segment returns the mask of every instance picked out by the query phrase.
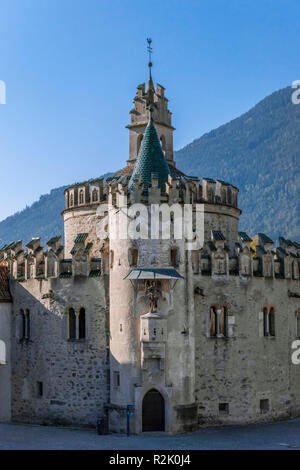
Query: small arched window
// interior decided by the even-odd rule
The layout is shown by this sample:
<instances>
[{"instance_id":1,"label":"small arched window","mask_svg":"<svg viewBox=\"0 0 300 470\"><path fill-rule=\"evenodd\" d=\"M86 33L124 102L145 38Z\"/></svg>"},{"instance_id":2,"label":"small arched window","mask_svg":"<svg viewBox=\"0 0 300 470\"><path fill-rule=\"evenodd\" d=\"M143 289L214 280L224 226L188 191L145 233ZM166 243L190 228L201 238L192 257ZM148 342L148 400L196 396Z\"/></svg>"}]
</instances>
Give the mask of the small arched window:
<instances>
[{"instance_id":1,"label":"small arched window","mask_svg":"<svg viewBox=\"0 0 300 470\"><path fill-rule=\"evenodd\" d=\"M176 267L178 266L178 259L177 252L177 248L172 248L170 251L170 259L171 263L170 261L171 266Z\"/></svg>"},{"instance_id":2,"label":"small arched window","mask_svg":"<svg viewBox=\"0 0 300 470\"><path fill-rule=\"evenodd\" d=\"M128 250L128 261L130 266L136 267L138 264L138 249L136 248L130 247Z\"/></svg>"},{"instance_id":3,"label":"small arched window","mask_svg":"<svg viewBox=\"0 0 300 470\"><path fill-rule=\"evenodd\" d=\"M21 309L20 312L20 325L19 338L20 340L24 340L25 338L25 314L23 309Z\"/></svg>"},{"instance_id":4,"label":"small arched window","mask_svg":"<svg viewBox=\"0 0 300 470\"><path fill-rule=\"evenodd\" d=\"M232 190L230 186L228 187L227 196L228 204L230 204L231 206L232 202Z\"/></svg>"},{"instance_id":5,"label":"small arched window","mask_svg":"<svg viewBox=\"0 0 300 470\"><path fill-rule=\"evenodd\" d=\"M210 188L207 193L207 198L209 202L214 202L214 192L212 188Z\"/></svg>"},{"instance_id":6,"label":"small arched window","mask_svg":"<svg viewBox=\"0 0 300 470\"><path fill-rule=\"evenodd\" d=\"M275 309L272 307L264 307L263 310L263 320L264 332L264 336L270 336L275 337Z\"/></svg>"},{"instance_id":7,"label":"small arched window","mask_svg":"<svg viewBox=\"0 0 300 470\"><path fill-rule=\"evenodd\" d=\"M112 194L112 205L115 206L116 206L117 202L117 193L115 192L113 193Z\"/></svg>"},{"instance_id":8,"label":"small arched window","mask_svg":"<svg viewBox=\"0 0 300 470\"><path fill-rule=\"evenodd\" d=\"M83 190L80 190L79 195L79 203L82 204L84 203L84 194Z\"/></svg>"},{"instance_id":9,"label":"small arched window","mask_svg":"<svg viewBox=\"0 0 300 470\"><path fill-rule=\"evenodd\" d=\"M274 308L271 308L269 312L269 332L270 336L275 336L275 313Z\"/></svg>"},{"instance_id":10,"label":"small arched window","mask_svg":"<svg viewBox=\"0 0 300 470\"><path fill-rule=\"evenodd\" d=\"M166 142L165 137L163 134L160 138L161 146L164 153L165 155L166 147Z\"/></svg>"},{"instance_id":11,"label":"small arched window","mask_svg":"<svg viewBox=\"0 0 300 470\"><path fill-rule=\"evenodd\" d=\"M296 334L297 338L300 338L300 311L298 311L296 315Z\"/></svg>"},{"instance_id":12,"label":"small arched window","mask_svg":"<svg viewBox=\"0 0 300 470\"><path fill-rule=\"evenodd\" d=\"M69 206L72 207L74 203L74 201L73 192L70 196L69 202Z\"/></svg>"},{"instance_id":13,"label":"small arched window","mask_svg":"<svg viewBox=\"0 0 300 470\"><path fill-rule=\"evenodd\" d=\"M30 313L29 309L26 309L25 318L25 339L28 340L30 339Z\"/></svg>"},{"instance_id":14,"label":"small arched window","mask_svg":"<svg viewBox=\"0 0 300 470\"><path fill-rule=\"evenodd\" d=\"M134 248L132 250L132 264L133 266L137 266L138 264L138 249Z\"/></svg>"},{"instance_id":15,"label":"small arched window","mask_svg":"<svg viewBox=\"0 0 300 470\"><path fill-rule=\"evenodd\" d=\"M228 311L227 307L224 306L220 307L212 306L210 309L210 336L212 337L225 338L229 336L228 333Z\"/></svg>"},{"instance_id":16,"label":"small arched window","mask_svg":"<svg viewBox=\"0 0 300 470\"><path fill-rule=\"evenodd\" d=\"M74 309L70 308L67 313L68 313L68 339L71 340L78 340L85 339L86 335L86 315L85 308L81 308L79 312L80 313L76 313Z\"/></svg>"},{"instance_id":17,"label":"small arched window","mask_svg":"<svg viewBox=\"0 0 300 470\"><path fill-rule=\"evenodd\" d=\"M73 308L71 308L69 309L68 318L68 325L69 335L68 333L69 339L76 339L76 317L75 312Z\"/></svg>"},{"instance_id":18,"label":"small arched window","mask_svg":"<svg viewBox=\"0 0 300 470\"><path fill-rule=\"evenodd\" d=\"M85 338L86 330L86 322L85 309L83 308L81 308L79 314L79 339L83 339Z\"/></svg>"},{"instance_id":19,"label":"small arched window","mask_svg":"<svg viewBox=\"0 0 300 470\"><path fill-rule=\"evenodd\" d=\"M211 307L210 310L210 336L212 337L216 337L217 335L217 315L215 307Z\"/></svg>"},{"instance_id":20,"label":"small arched window","mask_svg":"<svg viewBox=\"0 0 300 470\"><path fill-rule=\"evenodd\" d=\"M143 134L139 134L138 138L137 139L137 156L138 154L140 149L141 143L143 139L144 135Z\"/></svg>"},{"instance_id":21,"label":"small arched window","mask_svg":"<svg viewBox=\"0 0 300 470\"><path fill-rule=\"evenodd\" d=\"M98 193L97 189L94 189L92 193L92 200L93 202L97 202L98 200Z\"/></svg>"},{"instance_id":22,"label":"small arched window","mask_svg":"<svg viewBox=\"0 0 300 470\"><path fill-rule=\"evenodd\" d=\"M227 203L227 199L226 190L223 188L221 192L221 195L222 203L226 203L225 204Z\"/></svg>"},{"instance_id":23,"label":"small arched window","mask_svg":"<svg viewBox=\"0 0 300 470\"><path fill-rule=\"evenodd\" d=\"M219 323L220 321L220 334L227 338L228 334L228 312L227 307L224 307L221 309Z\"/></svg>"},{"instance_id":24,"label":"small arched window","mask_svg":"<svg viewBox=\"0 0 300 470\"><path fill-rule=\"evenodd\" d=\"M263 320L264 332L264 336L268 336L269 334L269 328L268 313L268 309L265 307L263 310Z\"/></svg>"}]
</instances>

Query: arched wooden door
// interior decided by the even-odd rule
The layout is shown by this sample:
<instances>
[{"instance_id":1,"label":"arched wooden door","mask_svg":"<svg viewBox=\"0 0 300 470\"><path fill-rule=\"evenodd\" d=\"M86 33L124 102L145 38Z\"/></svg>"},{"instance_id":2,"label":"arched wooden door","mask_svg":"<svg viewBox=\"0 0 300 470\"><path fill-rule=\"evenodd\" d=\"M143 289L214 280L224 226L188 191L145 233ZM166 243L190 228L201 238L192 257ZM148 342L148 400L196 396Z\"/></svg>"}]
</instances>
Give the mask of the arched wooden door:
<instances>
[{"instance_id":1,"label":"arched wooden door","mask_svg":"<svg viewBox=\"0 0 300 470\"><path fill-rule=\"evenodd\" d=\"M154 389L150 389L144 397L143 401L142 412L142 432L153 431L165 431L165 406L164 399L160 393Z\"/></svg>"}]
</instances>

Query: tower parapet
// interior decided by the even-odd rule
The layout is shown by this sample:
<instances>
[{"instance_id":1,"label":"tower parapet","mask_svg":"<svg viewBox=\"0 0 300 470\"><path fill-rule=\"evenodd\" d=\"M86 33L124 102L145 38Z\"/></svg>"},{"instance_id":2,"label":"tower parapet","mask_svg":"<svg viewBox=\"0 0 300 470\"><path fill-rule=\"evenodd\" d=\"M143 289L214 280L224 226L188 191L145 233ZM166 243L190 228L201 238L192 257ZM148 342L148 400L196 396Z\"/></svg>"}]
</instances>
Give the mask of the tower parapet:
<instances>
[{"instance_id":1,"label":"tower parapet","mask_svg":"<svg viewBox=\"0 0 300 470\"><path fill-rule=\"evenodd\" d=\"M148 84L147 90L145 92L145 84L142 84L137 87L137 92L134 101L134 107L130 112L131 120L130 124L126 126L129 130L129 162L131 163L136 161L139 150L150 116L149 105L151 101L151 109L152 115L162 147L166 159L171 165L175 165L173 158L173 131L176 129L172 126L171 119L172 114L168 108L168 100L165 96L165 88L157 83L156 90L154 88L151 75Z\"/></svg>"}]
</instances>

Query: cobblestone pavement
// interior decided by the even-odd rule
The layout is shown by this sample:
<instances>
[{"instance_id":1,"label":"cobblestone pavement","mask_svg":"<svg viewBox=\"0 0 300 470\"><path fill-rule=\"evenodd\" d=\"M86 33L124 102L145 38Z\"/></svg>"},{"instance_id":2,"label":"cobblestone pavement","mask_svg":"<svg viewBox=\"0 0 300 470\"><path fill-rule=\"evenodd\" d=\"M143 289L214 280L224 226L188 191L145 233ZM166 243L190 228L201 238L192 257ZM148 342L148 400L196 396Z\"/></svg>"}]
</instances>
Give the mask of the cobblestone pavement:
<instances>
[{"instance_id":1,"label":"cobblestone pavement","mask_svg":"<svg viewBox=\"0 0 300 470\"><path fill-rule=\"evenodd\" d=\"M33 449L38 450L55 449L110 450L174 450L237 449L300 449L300 418L292 420L265 424L256 424L245 426L233 426L214 428L204 428L192 433L172 436L160 433L145 434L138 436L130 436L115 434L104 436L98 436L94 430L27 425L12 423L0 424L0 450Z\"/></svg>"}]
</instances>

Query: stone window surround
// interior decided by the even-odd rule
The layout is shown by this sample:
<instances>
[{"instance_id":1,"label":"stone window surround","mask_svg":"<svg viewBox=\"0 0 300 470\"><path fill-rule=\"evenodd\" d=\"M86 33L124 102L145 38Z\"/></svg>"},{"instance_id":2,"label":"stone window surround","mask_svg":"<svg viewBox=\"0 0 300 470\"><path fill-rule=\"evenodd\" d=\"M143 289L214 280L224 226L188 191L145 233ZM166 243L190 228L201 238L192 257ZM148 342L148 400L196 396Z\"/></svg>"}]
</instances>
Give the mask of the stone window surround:
<instances>
[{"instance_id":1,"label":"stone window surround","mask_svg":"<svg viewBox=\"0 0 300 470\"><path fill-rule=\"evenodd\" d=\"M276 337L276 329L275 320L276 306L274 305L264 304L262 309L263 315L263 336L264 338L275 339ZM274 330L272 335L270 331L271 330L270 317L270 313L272 310L274 317L274 324L273 326ZM265 317L266 314L266 319Z\"/></svg>"},{"instance_id":2,"label":"stone window surround","mask_svg":"<svg viewBox=\"0 0 300 470\"><path fill-rule=\"evenodd\" d=\"M30 309L26 308L26 309L21 308L19 314L20 319L21 317L21 326L22 330L21 334L19 338L19 341L29 341L30 339Z\"/></svg>"},{"instance_id":3,"label":"stone window surround","mask_svg":"<svg viewBox=\"0 0 300 470\"><path fill-rule=\"evenodd\" d=\"M296 321L296 337L299 338L300 338L300 308L296 309L295 313Z\"/></svg>"},{"instance_id":4,"label":"stone window surround","mask_svg":"<svg viewBox=\"0 0 300 470\"><path fill-rule=\"evenodd\" d=\"M219 415L229 415L229 403L227 402L219 402Z\"/></svg>"},{"instance_id":5,"label":"stone window surround","mask_svg":"<svg viewBox=\"0 0 300 470\"><path fill-rule=\"evenodd\" d=\"M74 307L75 306L70 306L67 308L65 313L66 315L67 325L66 323L67 331L67 341L70 342L85 342L87 338L87 331L86 316L86 312L87 314L86 308L81 305L80 306ZM71 338L70 335L70 325L69 318L70 310L73 310L75 314L76 329L75 334L75 338ZM80 338L79 335L79 320L80 314L83 309L85 316L85 333L84 337Z\"/></svg>"},{"instance_id":6,"label":"stone window surround","mask_svg":"<svg viewBox=\"0 0 300 470\"><path fill-rule=\"evenodd\" d=\"M225 301L224 304L214 304L210 306L208 314L208 338L213 339L225 339L225 340L230 338L229 333L229 324L228 320L229 314L229 310L230 306ZM210 325L211 317L211 310L214 309L216 317L216 333L215 335L211 335L211 323ZM220 319L222 311L223 309L224 317L224 325L223 329L224 333L220 333Z\"/></svg>"}]
</instances>

